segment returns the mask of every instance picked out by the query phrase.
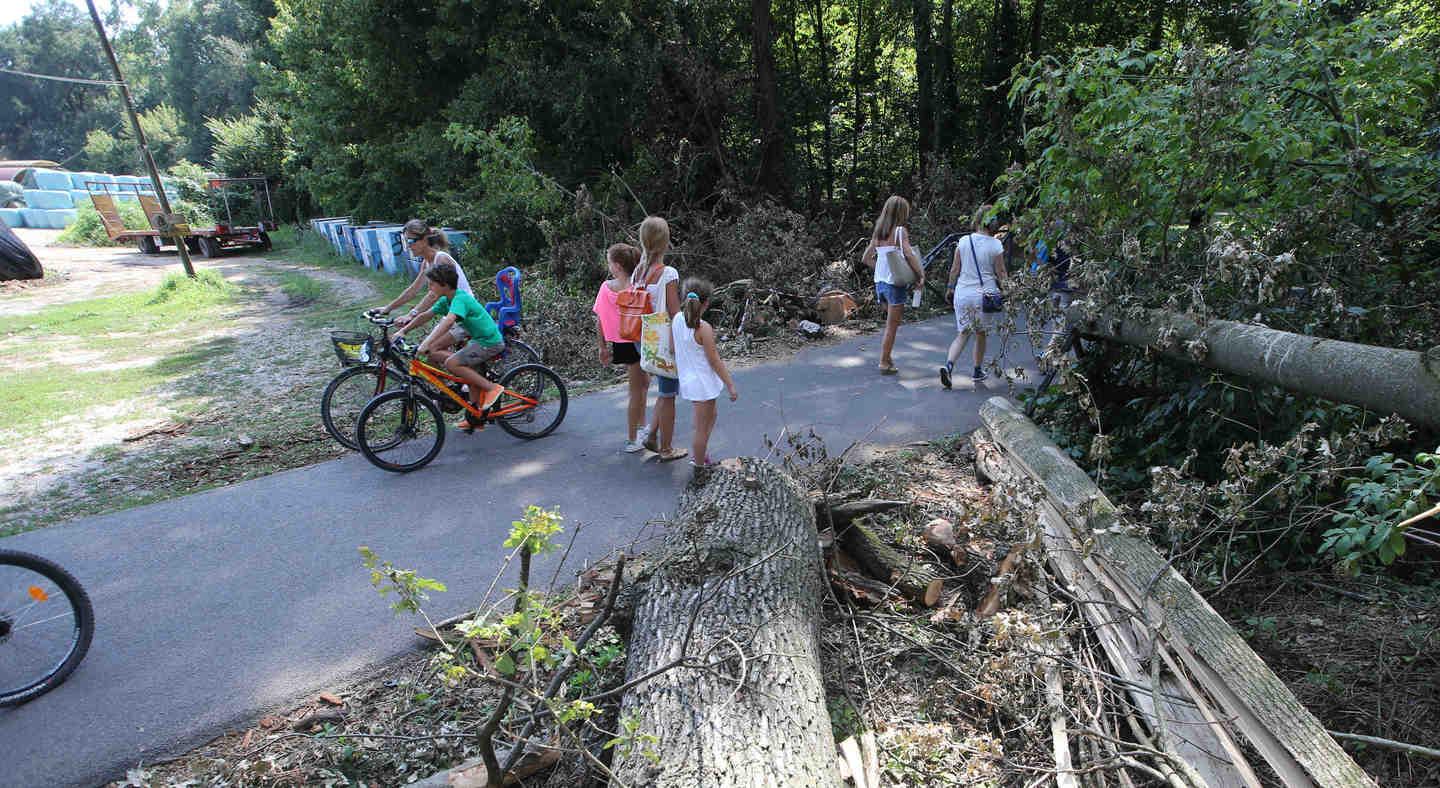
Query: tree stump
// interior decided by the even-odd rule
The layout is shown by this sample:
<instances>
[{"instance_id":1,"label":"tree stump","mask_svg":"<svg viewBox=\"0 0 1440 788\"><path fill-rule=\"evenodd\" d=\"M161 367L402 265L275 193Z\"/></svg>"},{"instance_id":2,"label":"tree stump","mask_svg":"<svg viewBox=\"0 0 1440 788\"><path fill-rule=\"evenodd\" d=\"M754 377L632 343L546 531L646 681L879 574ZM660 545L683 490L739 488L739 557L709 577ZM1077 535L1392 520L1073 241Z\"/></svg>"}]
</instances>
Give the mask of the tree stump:
<instances>
[{"instance_id":1,"label":"tree stump","mask_svg":"<svg viewBox=\"0 0 1440 788\"><path fill-rule=\"evenodd\" d=\"M813 504L794 481L763 460L743 459L738 468L722 467L707 473L682 493L677 515L636 607L627 663L627 683L686 658L686 665L662 672L628 691L622 700L621 717L638 720L637 734L656 739L628 750L618 746L614 766L616 784L655 786L836 786L841 785L820 670L818 632L824 583Z\"/></svg>"}]
</instances>

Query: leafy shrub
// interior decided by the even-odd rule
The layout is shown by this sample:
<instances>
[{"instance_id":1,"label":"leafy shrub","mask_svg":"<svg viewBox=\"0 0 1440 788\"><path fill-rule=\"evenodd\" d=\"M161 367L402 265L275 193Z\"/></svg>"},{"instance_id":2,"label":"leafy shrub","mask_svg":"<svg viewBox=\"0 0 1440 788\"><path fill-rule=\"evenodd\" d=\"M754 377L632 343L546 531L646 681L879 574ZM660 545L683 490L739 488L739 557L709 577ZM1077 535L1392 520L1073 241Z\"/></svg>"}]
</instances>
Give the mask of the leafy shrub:
<instances>
[{"instance_id":1,"label":"leafy shrub","mask_svg":"<svg viewBox=\"0 0 1440 788\"><path fill-rule=\"evenodd\" d=\"M89 202L83 202L77 206L77 220L67 227L57 238L60 243L81 246L101 247L122 245L114 242L109 239L99 214ZM126 229L137 230L149 229L149 224L138 202L127 200L116 200L116 206Z\"/></svg>"},{"instance_id":2,"label":"leafy shrub","mask_svg":"<svg viewBox=\"0 0 1440 788\"><path fill-rule=\"evenodd\" d=\"M193 305L224 303L236 293L236 287L213 269L199 269L193 278L181 273L169 273L155 290L147 303L153 305L172 303L181 303Z\"/></svg>"},{"instance_id":3,"label":"leafy shrub","mask_svg":"<svg viewBox=\"0 0 1440 788\"><path fill-rule=\"evenodd\" d=\"M262 100L257 103L252 113L235 118L210 118L206 120L206 127L214 138L212 160L215 167L228 175L238 177L256 176L265 177L278 177L282 172L287 151L288 126L270 103Z\"/></svg>"},{"instance_id":4,"label":"leafy shrub","mask_svg":"<svg viewBox=\"0 0 1440 788\"><path fill-rule=\"evenodd\" d=\"M1344 569L1353 573L1366 563L1376 561L1386 566L1405 553L1407 535L1434 544L1432 532L1422 532L1416 525L1404 530L1398 527L1400 523L1430 508L1440 496L1440 449L1435 453L1419 453L1413 464L1388 452L1372 457L1365 464L1365 476L1346 479L1347 500L1342 510L1333 516L1336 527L1325 532L1320 550L1336 559Z\"/></svg>"},{"instance_id":5,"label":"leafy shrub","mask_svg":"<svg viewBox=\"0 0 1440 788\"><path fill-rule=\"evenodd\" d=\"M93 170L120 174L130 172L138 174L146 172L146 168L130 126L127 122L118 137L103 130L93 130L87 133L84 148L86 166ZM182 159L184 149L188 143L183 119L175 108L167 104L162 104L140 114L139 120L157 169L164 170Z\"/></svg>"}]
</instances>

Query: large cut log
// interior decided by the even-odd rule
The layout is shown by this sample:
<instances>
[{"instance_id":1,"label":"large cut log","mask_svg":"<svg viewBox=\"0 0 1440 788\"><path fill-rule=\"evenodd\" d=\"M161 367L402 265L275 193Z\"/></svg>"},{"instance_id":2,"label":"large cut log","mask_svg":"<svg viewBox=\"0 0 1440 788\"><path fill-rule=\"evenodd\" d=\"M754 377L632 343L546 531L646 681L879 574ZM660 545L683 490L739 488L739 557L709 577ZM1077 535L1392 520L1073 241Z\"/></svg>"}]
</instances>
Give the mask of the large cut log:
<instances>
[{"instance_id":1,"label":"large cut log","mask_svg":"<svg viewBox=\"0 0 1440 788\"><path fill-rule=\"evenodd\" d=\"M981 406L981 420L988 435L1023 472L1041 487L1045 504L1057 514L1062 528L1047 527L1048 535L1064 537L1073 552L1061 563L1083 564L1123 610L1135 616L1166 645L1264 757L1287 786L1375 786L1374 782L1349 756L1248 645L1145 539L1126 533L1115 507L1080 468L1009 401L997 396ZM1079 589L1089 597L1096 589Z\"/></svg>"},{"instance_id":2,"label":"large cut log","mask_svg":"<svg viewBox=\"0 0 1440 788\"><path fill-rule=\"evenodd\" d=\"M1139 317L1126 319L1109 313L1087 318L1083 301L1074 303L1066 314L1085 336L1153 349L1163 355L1335 401L1358 405L1380 414L1395 413L1417 425L1440 429L1440 346L1421 352L1326 339L1224 320L1210 320L1203 323L1183 314L1159 310L1147 310Z\"/></svg>"},{"instance_id":3,"label":"large cut log","mask_svg":"<svg viewBox=\"0 0 1440 788\"><path fill-rule=\"evenodd\" d=\"M631 786L838 786L840 781L819 663L818 628L825 589L813 505L795 481L764 461L745 459L736 467L720 467L686 488L658 559L637 603L628 651L627 683L662 671L627 691L622 701L621 717L638 720L637 734L655 741L616 754L615 783ZM683 659L686 666L663 670Z\"/></svg>"}]
</instances>

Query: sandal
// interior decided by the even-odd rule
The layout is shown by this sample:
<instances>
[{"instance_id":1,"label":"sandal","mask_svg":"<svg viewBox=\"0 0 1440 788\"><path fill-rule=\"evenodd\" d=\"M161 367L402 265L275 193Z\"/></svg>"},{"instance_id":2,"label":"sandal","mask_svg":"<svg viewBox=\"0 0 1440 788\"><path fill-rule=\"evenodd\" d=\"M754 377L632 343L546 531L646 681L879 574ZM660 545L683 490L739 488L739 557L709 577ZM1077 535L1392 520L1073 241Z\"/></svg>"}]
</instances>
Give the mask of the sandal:
<instances>
[{"instance_id":1,"label":"sandal","mask_svg":"<svg viewBox=\"0 0 1440 788\"><path fill-rule=\"evenodd\" d=\"M698 462L693 459L689 463L696 468L712 468L718 466L719 463L707 456L703 460Z\"/></svg>"},{"instance_id":2,"label":"sandal","mask_svg":"<svg viewBox=\"0 0 1440 788\"><path fill-rule=\"evenodd\" d=\"M684 458L690 454L688 449L675 448L673 447L667 452L663 452L659 453L659 461L664 462L668 462Z\"/></svg>"},{"instance_id":3,"label":"sandal","mask_svg":"<svg viewBox=\"0 0 1440 788\"><path fill-rule=\"evenodd\" d=\"M476 408L484 412L488 411L493 407L504 394L504 388L498 387L486 393Z\"/></svg>"},{"instance_id":4,"label":"sandal","mask_svg":"<svg viewBox=\"0 0 1440 788\"><path fill-rule=\"evenodd\" d=\"M883 365L878 368L881 375L893 375L898 374L899 369L892 364L890 365Z\"/></svg>"}]
</instances>

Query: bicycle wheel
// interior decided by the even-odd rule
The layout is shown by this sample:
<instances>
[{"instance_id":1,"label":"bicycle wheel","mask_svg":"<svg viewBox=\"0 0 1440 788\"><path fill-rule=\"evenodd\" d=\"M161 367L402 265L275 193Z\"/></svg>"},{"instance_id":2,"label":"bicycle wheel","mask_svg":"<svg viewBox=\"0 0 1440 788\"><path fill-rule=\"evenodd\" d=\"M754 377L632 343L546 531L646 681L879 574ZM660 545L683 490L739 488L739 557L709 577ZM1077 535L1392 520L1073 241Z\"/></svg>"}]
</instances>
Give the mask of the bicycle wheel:
<instances>
[{"instance_id":1,"label":"bicycle wheel","mask_svg":"<svg viewBox=\"0 0 1440 788\"><path fill-rule=\"evenodd\" d=\"M403 374L393 369L387 369L382 381L380 366L362 366L345 369L328 384L323 392L320 408L322 421L326 430L335 440L348 449L359 450L359 445L355 437L355 426L360 410L375 396L403 382Z\"/></svg>"},{"instance_id":2,"label":"bicycle wheel","mask_svg":"<svg viewBox=\"0 0 1440 788\"><path fill-rule=\"evenodd\" d=\"M94 617L92 605L84 589L72 575L51 561L28 553L4 550L0 554L0 706L10 706L26 702L58 686L73 672L87 652L93 635Z\"/></svg>"},{"instance_id":3,"label":"bicycle wheel","mask_svg":"<svg viewBox=\"0 0 1440 788\"><path fill-rule=\"evenodd\" d=\"M496 362L496 371L502 377L511 370L525 364L541 364L540 354L526 342L510 337L505 338L506 351Z\"/></svg>"},{"instance_id":4,"label":"bicycle wheel","mask_svg":"<svg viewBox=\"0 0 1440 788\"><path fill-rule=\"evenodd\" d=\"M502 429L515 436L526 439L540 438L553 432L563 420L568 408L568 393L562 380L549 368L539 364L526 364L509 370L499 383L508 391L496 404L496 410L501 410L521 403L510 392L522 395L537 402L535 406L496 420Z\"/></svg>"},{"instance_id":5,"label":"bicycle wheel","mask_svg":"<svg viewBox=\"0 0 1440 788\"><path fill-rule=\"evenodd\" d=\"M440 409L429 397L418 396L407 390L401 389L384 392L367 403L360 413L356 423L356 436L361 452L374 466L393 472L408 472L421 468L437 456L444 444L445 428Z\"/></svg>"}]
</instances>

